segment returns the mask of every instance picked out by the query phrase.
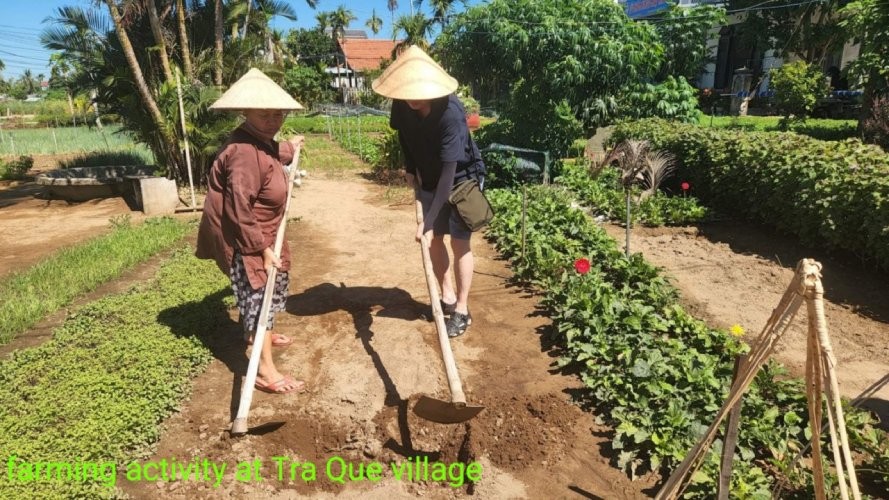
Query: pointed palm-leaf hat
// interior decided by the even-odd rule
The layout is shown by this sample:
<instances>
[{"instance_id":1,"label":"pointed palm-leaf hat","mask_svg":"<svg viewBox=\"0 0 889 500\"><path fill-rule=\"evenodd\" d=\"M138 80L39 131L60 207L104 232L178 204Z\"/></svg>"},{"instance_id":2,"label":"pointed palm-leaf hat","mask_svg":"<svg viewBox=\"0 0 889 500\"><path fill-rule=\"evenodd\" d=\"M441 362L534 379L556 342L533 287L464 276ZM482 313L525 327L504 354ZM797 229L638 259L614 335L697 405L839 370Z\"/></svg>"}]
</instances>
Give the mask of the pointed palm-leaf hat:
<instances>
[{"instance_id":1,"label":"pointed palm-leaf hat","mask_svg":"<svg viewBox=\"0 0 889 500\"><path fill-rule=\"evenodd\" d=\"M215 102L211 105L209 109L221 110L272 109L289 110L303 109L303 106L294 99L283 89L259 69L252 68L237 81Z\"/></svg>"},{"instance_id":2,"label":"pointed palm-leaf hat","mask_svg":"<svg viewBox=\"0 0 889 500\"><path fill-rule=\"evenodd\" d=\"M372 84L373 91L386 97L405 100L421 100L438 98L452 93L458 88L458 81L452 77L437 63L419 47L412 45L398 56L395 62L390 65Z\"/></svg>"}]
</instances>

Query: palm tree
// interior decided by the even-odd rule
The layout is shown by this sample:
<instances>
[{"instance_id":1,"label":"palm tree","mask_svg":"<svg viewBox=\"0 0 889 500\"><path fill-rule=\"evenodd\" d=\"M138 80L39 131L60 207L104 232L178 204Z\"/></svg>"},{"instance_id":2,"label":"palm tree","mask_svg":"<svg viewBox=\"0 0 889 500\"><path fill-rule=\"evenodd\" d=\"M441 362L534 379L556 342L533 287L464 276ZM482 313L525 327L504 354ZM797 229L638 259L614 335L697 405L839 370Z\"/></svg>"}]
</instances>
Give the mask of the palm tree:
<instances>
[{"instance_id":1,"label":"palm tree","mask_svg":"<svg viewBox=\"0 0 889 500\"><path fill-rule=\"evenodd\" d=\"M75 114L73 101L71 77L74 72L72 62L65 57L62 53L57 52L51 54L49 59L51 74L51 78L56 85L60 83L64 87L70 112L73 118ZM73 124L76 126L76 117Z\"/></svg>"},{"instance_id":2,"label":"palm tree","mask_svg":"<svg viewBox=\"0 0 889 500\"><path fill-rule=\"evenodd\" d=\"M157 49L160 56L161 62L165 77L167 81L172 81L173 77L167 52L166 43L157 13L156 4L155 0L144 0L145 11L147 11L152 32L154 36Z\"/></svg>"},{"instance_id":3,"label":"palm tree","mask_svg":"<svg viewBox=\"0 0 889 500\"><path fill-rule=\"evenodd\" d=\"M318 30L323 33L331 24L331 19L332 13L327 11L323 11L316 14L315 18L318 24Z\"/></svg>"},{"instance_id":4,"label":"palm tree","mask_svg":"<svg viewBox=\"0 0 889 500\"><path fill-rule=\"evenodd\" d=\"M447 24L449 16L454 9L455 0L429 0L429 3L432 9L432 22L439 24L443 29ZM420 7L422 6L423 0L414 0L414 4L419 12Z\"/></svg>"},{"instance_id":5,"label":"palm tree","mask_svg":"<svg viewBox=\"0 0 889 500\"><path fill-rule=\"evenodd\" d=\"M215 0L214 13L214 84L221 87L223 83L223 32L224 28L223 11L223 0Z\"/></svg>"},{"instance_id":6,"label":"palm tree","mask_svg":"<svg viewBox=\"0 0 889 500\"><path fill-rule=\"evenodd\" d=\"M351 10L345 8L345 7L342 3L331 15L331 19L330 19L333 37L345 38L345 31L351 22L357 19L357 18Z\"/></svg>"},{"instance_id":7,"label":"palm tree","mask_svg":"<svg viewBox=\"0 0 889 500\"><path fill-rule=\"evenodd\" d=\"M179 37L185 74L189 80L194 80L194 70L191 59L191 54L186 26L186 9L184 4L184 0L176 0L176 9L177 13Z\"/></svg>"},{"instance_id":8,"label":"palm tree","mask_svg":"<svg viewBox=\"0 0 889 500\"><path fill-rule=\"evenodd\" d=\"M396 0L388 0L387 5L388 10L390 11L391 19L391 24L393 24L394 26L395 20L395 12L398 8L398 1Z\"/></svg>"},{"instance_id":9,"label":"palm tree","mask_svg":"<svg viewBox=\"0 0 889 500\"><path fill-rule=\"evenodd\" d=\"M66 79L71 92L86 91L90 93L98 127L102 127L96 97L98 93L97 88L102 77L95 69L104 59L103 53L110 48L107 33L112 30L109 20L101 11L94 9L84 10L78 7L61 7L56 10L57 17L46 17L43 22L52 22L56 25L48 28L41 34L41 44L46 48L57 52L61 60L71 67L71 73Z\"/></svg>"},{"instance_id":10,"label":"palm tree","mask_svg":"<svg viewBox=\"0 0 889 500\"><path fill-rule=\"evenodd\" d=\"M33 94L35 85L34 84L34 78L32 73L30 69L26 69L20 77L19 80L22 85L27 89L27 94Z\"/></svg>"},{"instance_id":11,"label":"palm tree","mask_svg":"<svg viewBox=\"0 0 889 500\"><path fill-rule=\"evenodd\" d=\"M383 22L380 18L376 16L375 9L374 9L371 16L366 23L366 26L372 31L374 35L377 35L381 29Z\"/></svg>"},{"instance_id":12,"label":"palm tree","mask_svg":"<svg viewBox=\"0 0 889 500\"><path fill-rule=\"evenodd\" d=\"M100 11L92 9L87 12L78 7L59 7L57 11L57 17L46 17L43 22L51 22L57 25L44 30L40 37L42 45L48 49L61 52L71 59L85 64L100 58L99 54L108 43L105 35L110 29L109 21Z\"/></svg>"},{"instance_id":13,"label":"palm tree","mask_svg":"<svg viewBox=\"0 0 889 500\"><path fill-rule=\"evenodd\" d=\"M104 0L108 9L129 68L142 101L158 130L166 130L166 122L147 84L133 47L124 25L118 6L114 0Z\"/></svg>"},{"instance_id":14,"label":"palm tree","mask_svg":"<svg viewBox=\"0 0 889 500\"><path fill-rule=\"evenodd\" d=\"M289 4L273 0L258 0L256 9L260 23L261 28L259 34L264 40L266 55L266 62L272 64L283 59L282 39L281 33L269 28L270 22L273 17L282 17L292 21L296 21L297 17L295 12Z\"/></svg>"},{"instance_id":15,"label":"palm tree","mask_svg":"<svg viewBox=\"0 0 889 500\"><path fill-rule=\"evenodd\" d=\"M241 38L246 36L251 11L255 5L255 9L262 12L266 15L266 20L276 16L280 16L296 22L297 15L289 3L281 0L246 0L246 9L237 9L237 11L246 10L244 17L244 25ZM306 4L312 9L316 8L319 0L306 0Z\"/></svg>"},{"instance_id":16,"label":"palm tree","mask_svg":"<svg viewBox=\"0 0 889 500\"><path fill-rule=\"evenodd\" d=\"M428 52L429 44L426 38L430 33L432 24L430 19L426 18L421 12L410 16L405 15L398 18L393 27L393 39L397 39L399 33L404 32L406 38L397 44L393 51L393 59L404 49L412 45L416 45Z\"/></svg>"}]
</instances>

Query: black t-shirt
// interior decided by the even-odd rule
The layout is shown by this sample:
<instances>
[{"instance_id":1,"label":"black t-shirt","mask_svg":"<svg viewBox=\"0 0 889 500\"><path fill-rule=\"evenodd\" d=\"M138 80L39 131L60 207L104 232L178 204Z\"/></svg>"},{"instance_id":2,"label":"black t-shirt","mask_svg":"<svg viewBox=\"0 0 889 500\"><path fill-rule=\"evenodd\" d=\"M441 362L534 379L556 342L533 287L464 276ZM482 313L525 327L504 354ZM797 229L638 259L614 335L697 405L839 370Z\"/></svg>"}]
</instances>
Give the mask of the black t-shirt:
<instances>
[{"instance_id":1,"label":"black t-shirt","mask_svg":"<svg viewBox=\"0 0 889 500\"><path fill-rule=\"evenodd\" d=\"M484 173L485 167L477 146L470 136L466 122L465 111L455 94L432 100L432 108L430 114L423 119L402 100L393 100L390 118L390 126L399 132L399 139L404 153L407 173L415 174L419 169L423 190L434 191L440 178L443 163L456 162L456 177L460 178L466 170L473 167L480 174Z\"/></svg>"}]
</instances>

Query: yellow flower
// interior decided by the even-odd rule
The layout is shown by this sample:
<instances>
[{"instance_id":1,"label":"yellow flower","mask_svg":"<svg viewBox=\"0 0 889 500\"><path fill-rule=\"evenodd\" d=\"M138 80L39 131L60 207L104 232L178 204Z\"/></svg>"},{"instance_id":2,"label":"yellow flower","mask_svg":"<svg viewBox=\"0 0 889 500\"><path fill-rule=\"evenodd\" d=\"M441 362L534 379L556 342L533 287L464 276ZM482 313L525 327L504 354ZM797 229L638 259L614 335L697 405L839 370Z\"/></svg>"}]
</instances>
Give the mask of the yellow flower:
<instances>
[{"instance_id":1,"label":"yellow flower","mask_svg":"<svg viewBox=\"0 0 889 500\"><path fill-rule=\"evenodd\" d=\"M742 337L745 333L745 331L743 327L742 327L738 324L734 324L729 329L731 334L736 337Z\"/></svg>"}]
</instances>

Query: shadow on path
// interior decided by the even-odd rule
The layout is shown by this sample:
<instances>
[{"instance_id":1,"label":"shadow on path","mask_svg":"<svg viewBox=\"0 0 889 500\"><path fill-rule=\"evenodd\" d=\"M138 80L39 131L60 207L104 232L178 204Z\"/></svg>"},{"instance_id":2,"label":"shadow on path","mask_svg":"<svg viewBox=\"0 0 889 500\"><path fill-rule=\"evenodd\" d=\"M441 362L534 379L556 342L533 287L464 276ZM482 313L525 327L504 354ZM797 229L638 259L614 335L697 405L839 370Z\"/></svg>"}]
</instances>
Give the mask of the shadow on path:
<instances>
[{"instance_id":1,"label":"shadow on path","mask_svg":"<svg viewBox=\"0 0 889 500\"><path fill-rule=\"evenodd\" d=\"M424 318L429 306L416 301L408 292L399 288L371 287L361 286L348 288L343 282L338 286L331 283L323 283L307 289L299 294L294 294L289 297L286 307L287 312L299 316L318 316L340 310L349 313L352 317L357 337L370 358L385 388L384 406L397 408L397 419L401 440L400 444L391 439L382 445L405 458L427 457L432 461L438 460L439 452L431 453L416 450L413 446L408 420L408 400L400 395L379 354L374 348L372 342L375 334L372 329L374 315L411 321Z\"/></svg>"}]
</instances>

